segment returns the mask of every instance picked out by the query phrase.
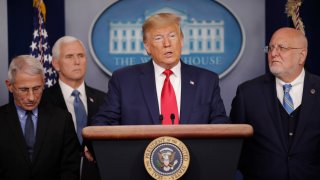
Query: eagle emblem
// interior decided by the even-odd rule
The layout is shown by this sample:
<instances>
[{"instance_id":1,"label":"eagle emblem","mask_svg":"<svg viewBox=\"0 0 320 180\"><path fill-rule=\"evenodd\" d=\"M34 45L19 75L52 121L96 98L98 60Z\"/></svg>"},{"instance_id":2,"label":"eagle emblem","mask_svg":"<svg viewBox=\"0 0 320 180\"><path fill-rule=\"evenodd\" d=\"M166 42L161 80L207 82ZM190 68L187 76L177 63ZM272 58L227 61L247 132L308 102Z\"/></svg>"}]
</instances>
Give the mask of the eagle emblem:
<instances>
[{"instance_id":1,"label":"eagle emblem","mask_svg":"<svg viewBox=\"0 0 320 180\"><path fill-rule=\"evenodd\" d=\"M175 152L170 148L162 148L158 153L158 167L162 169L167 172L168 171L174 169L174 167L178 162L179 161L175 159L175 156L176 152Z\"/></svg>"}]
</instances>

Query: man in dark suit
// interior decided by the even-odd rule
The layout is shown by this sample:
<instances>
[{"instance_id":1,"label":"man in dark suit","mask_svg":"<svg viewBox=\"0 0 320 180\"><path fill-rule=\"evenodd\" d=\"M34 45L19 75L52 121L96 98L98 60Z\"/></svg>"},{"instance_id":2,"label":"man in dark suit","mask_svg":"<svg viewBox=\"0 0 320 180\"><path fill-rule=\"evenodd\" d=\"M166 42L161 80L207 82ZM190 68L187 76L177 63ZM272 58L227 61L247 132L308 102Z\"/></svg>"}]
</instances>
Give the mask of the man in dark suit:
<instances>
[{"instance_id":1,"label":"man in dark suit","mask_svg":"<svg viewBox=\"0 0 320 180\"><path fill-rule=\"evenodd\" d=\"M196 67L185 64L180 60L183 44L183 35L180 26L180 17L169 13L161 13L149 17L143 25L143 39L145 48L147 52L152 58L149 62L124 68L114 72L109 82L108 92L104 102L99 111L93 118L93 125L111 125L164 124L195 124L218 123L228 123L229 119L226 116L224 105L220 95L219 81L218 77L215 73Z\"/></svg>"},{"instance_id":2,"label":"man in dark suit","mask_svg":"<svg viewBox=\"0 0 320 180\"><path fill-rule=\"evenodd\" d=\"M320 97L318 94L320 91L320 78L304 70L304 66L307 55L307 40L303 33L292 28L281 28L274 33L266 49L269 67L272 74L267 74L244 83L238 87L236 96L233 101L230 116L231 120L235 123L246 123L252 125L254 129L254 134L252 138L245 140L239 165L239 169L243 173L244 179L265 180L273 179L278 180L313 180L320 179Z\"/></svg>"},{"instance_id":3,"label":"man in dark suit","mask_svg":"<svg viewBox=\"0 0 320 180\"><path fill-rule=\"evenodd\" d=\"M23 55L13 59L9 67L8 79L6 83L9 91L13 94L14 102L8 104L0 107L0 165L0 179L13 180L19 179L40 180L46 179L47 180L79 180L79 167L80 163L78 150L80 146L74 129L71 114L59 108L48 105L42 102L40 102L44 85L44 72L41 63L31 56Z\"/></svg>"},{"instance_id":4,"label":"man in dark suit","mask_svg":"<svg viewBox=\"0 0 320 180\"><path fill-rule=\"evenodd\" d=\"M64 36L57 40L52 49L53 59L52 63L59 76L59 82L50 88L45 90L44 95L45 100L61 108L69 111L72 115L76 130L78 134L78 138L82 145L81 151L86 153L87 147L82 142L82 135L81 133L83 126L80 126L79 119L77 119L74 104L75 97L74 94L75 89L78 93L85 110L85 122L84 126L91 124L90 117L98 111L100 104L102 104L105 93L86 85L84 81L86 70L86 54L85 47L81 40L75 38L70 36ZM81 180L91 179L89 180L100 179L99 174L95 163L89 162L84 158L81 158L83 163L81 163Z\"/></svg>"}]
</instances>

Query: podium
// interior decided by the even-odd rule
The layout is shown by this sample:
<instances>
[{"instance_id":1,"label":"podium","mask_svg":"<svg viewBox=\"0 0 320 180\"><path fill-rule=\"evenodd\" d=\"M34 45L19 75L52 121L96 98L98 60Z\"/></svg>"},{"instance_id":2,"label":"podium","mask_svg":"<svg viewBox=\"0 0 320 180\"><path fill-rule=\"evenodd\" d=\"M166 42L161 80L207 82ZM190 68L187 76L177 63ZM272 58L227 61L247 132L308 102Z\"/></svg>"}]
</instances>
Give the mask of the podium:
<instances>
[{"instance_id":1,"label":"podium","mask_svg":"<svg viewBox=\"0 0 320 180\"><path fill-rule=\"evenodd\" d=\"M205 124L201 125L140 125L118 126L91 126L84 128L82 132L84 138L92 142L94 152L102 180L118 179L125 180L129 179L136 180L153 179L148 173L144 166L144 152L150 142L159 137L166 136L175 137L184 143L188 149L190 156L189 166L186 172L181 178L191 180L198 179L227 180L234 180L238 162L240 156L243 139L252 136L253 132L253 128L249 125L241 124Z\"/></svg>"}]
</instances>

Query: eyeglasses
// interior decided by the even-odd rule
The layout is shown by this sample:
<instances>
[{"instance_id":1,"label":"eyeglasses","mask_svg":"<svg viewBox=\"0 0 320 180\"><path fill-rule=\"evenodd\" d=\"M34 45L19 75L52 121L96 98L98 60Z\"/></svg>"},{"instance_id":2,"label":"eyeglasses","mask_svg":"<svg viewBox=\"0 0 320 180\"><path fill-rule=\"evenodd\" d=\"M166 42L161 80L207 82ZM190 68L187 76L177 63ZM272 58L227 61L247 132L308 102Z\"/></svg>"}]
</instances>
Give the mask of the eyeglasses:
<instances>
[{"instance_id":1,"label":"eyeglasses","mask_svg":"<svg viewBox=\"0 0 320 180\"><path fill-rule=\"evenodd\" d=\"M275 46L276 45L272 45L268 46L265 46L264 48L264 52L267 53L272 52L275 48L276 52L281 53L287 52L288 50L295 49L302 49L304 48L289 47L287 47L283 45L279 45Z\"/></svg>"},{"instance_id":2,"label":"eyeglasses","mask_svg":"<svg viewBox=\"0 0 320 180\"><path fill-rule=\"evenodd\" d=\"M42 94L43 88L42 86L38 86L30 88L27 87L17 88L14 86L13 86L16 90L18 94L25 96L31 93L29 92L31 92L35 95L39 95L41 92Z\"/></svg>"}]
</instances>

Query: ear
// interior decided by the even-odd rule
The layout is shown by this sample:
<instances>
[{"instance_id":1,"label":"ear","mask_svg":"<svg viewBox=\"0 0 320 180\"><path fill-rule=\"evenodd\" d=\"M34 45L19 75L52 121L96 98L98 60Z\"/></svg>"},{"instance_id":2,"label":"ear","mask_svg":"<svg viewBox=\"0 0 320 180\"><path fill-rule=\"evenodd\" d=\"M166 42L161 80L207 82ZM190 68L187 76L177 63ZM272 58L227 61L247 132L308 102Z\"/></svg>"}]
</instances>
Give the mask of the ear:
<instances>
[{"instance_id":1,"label":"ear","mask_svg":"<svg viewBox=\"0 0 320 180\"><path fill-rule=\"evenodd\" d=\"M52 61L52 66L53 66L55 70L59 72L60 68L59 64L57 59L53 58Z\"/></svg>"},{"instance_id":2,"label":"ear","mask_svg":"<svg viewBox=\"0 0 320 180\"><path fill-rule=\"evenodd\" d=\"M303 50L299 53L300 59L299 60L299 64L303 64L302 65L305 63L307 56L307 49L303 48L305 49L301 49Z\"/></svg>"},{"instance_id":3,"label":"ear","mask_svg":"<svg viewBox=\"0 0 320 180\"><path fill-rule=\"evenodd\" d=\"M148 55L150 55L150 47L149 43L145 41L144 43L144 47Z\"/></svg>"},{"instance_id":4,"label":"ear","mask_svg":"<svg viewBox=\"0 0 320 180\"><path fill-rule=\"evenodd\" d=\"M8 92L9 90L12 94L13 91L13 87L9 80L5 80L6 85L8 89Z\"/></svg>"}]
</instances>

